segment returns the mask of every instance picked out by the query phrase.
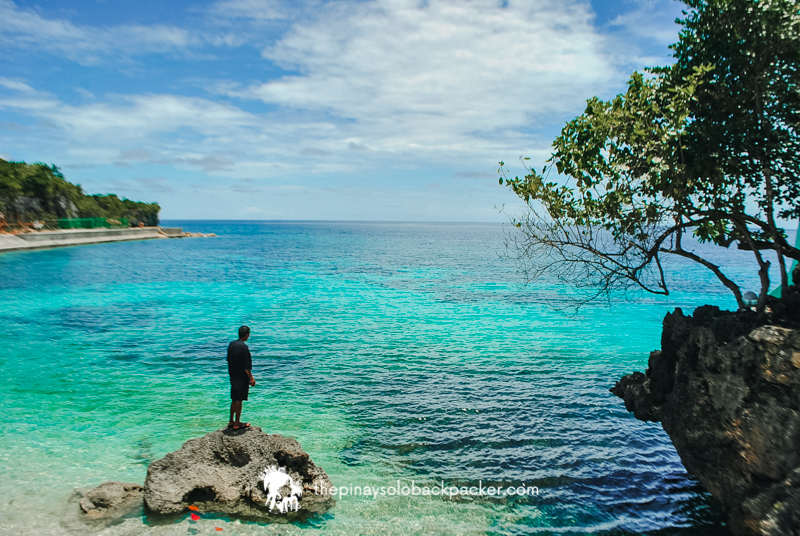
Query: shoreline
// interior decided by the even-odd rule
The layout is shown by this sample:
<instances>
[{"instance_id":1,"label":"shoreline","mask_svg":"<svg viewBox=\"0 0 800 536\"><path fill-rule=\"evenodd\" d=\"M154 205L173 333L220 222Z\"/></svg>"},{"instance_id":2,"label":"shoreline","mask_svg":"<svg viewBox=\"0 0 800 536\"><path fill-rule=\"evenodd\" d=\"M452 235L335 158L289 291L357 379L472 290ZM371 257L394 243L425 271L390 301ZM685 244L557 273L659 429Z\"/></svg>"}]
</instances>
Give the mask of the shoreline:
<instances>
[{"instance_id":1,"label":"shoreline","mask_svg":"<svg viewBox=\"0 0 800 536\"><path fill-rule=\"evenodd\" d=\"M181 228L145 227L143 228L111 229L77 229L45 231L17 234L0 234L0 254L7 252L32 250L115 242L169 238L182 238L184 234Z\"/></svg>"}]
</instances>

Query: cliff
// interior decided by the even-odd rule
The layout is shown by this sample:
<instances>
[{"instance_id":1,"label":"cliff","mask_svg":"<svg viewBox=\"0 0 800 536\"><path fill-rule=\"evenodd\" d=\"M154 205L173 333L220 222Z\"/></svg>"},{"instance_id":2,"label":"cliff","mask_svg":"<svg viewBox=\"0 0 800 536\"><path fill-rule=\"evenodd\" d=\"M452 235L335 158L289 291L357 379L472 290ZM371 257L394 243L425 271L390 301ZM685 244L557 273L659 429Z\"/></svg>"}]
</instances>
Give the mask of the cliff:
<instances>
[{"instance_id":1,"label":"cliff","mask_svg":"<svg viewBox=\"0 0 800 536\"><path fill-rule=\"evenodd\" d=\"M800 534L800 328L794 320L799 318L796 299L773 304L778 310L772 316L720 311L717 307L699 307L692 316L685 316L679 308L663 320L662 349L651 353L646 373L637 372L623 377L610 391L624 399L626 407L639 420L660 422L670 437L684 465L723 506L729 514L729 528L736 535Z\"/></svg>"}]
</instances>

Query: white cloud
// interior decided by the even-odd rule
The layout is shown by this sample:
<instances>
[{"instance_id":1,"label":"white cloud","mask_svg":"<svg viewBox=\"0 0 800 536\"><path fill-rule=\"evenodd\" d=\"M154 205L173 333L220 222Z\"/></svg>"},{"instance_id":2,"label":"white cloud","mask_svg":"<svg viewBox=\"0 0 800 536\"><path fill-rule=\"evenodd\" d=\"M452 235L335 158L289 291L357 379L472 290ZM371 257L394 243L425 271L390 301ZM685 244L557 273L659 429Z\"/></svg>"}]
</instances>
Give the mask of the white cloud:
<instances>
[{"instance_id":1,"label":"white cloud","mask_svg":"<svg viewBox=\"0 0 800 536\"><path fill-rule=\"evenodd\" d=\"M418 155L437 153L439 157L495 152L510 142L518 152L529 142L518 130L534 128L558 115L581 107L585 99L621 79L608 57L604 39L593 30L592 13L586 3L574 1L509 2L506 8L494 0L433 0L423 5L415 0L377 0L372 2L324 4L314 21L298 23L279 42L264 51L264 56L285 68L302 73L246 88L222 90L229 95L260 100L292 109L326 113L348 122L340 126L354 143L382 153L408 153Z\"/></svg>"},{"instance_id":2,"label":"white cloud","mask_svg":"<svg viewBox=\"0 0 800 536\"><path fill-rule=\"evenodd\" d=\"M497 179L499 175L489 173L485 171L461 171L453 174L454 178L471 179Z\"/></svg>"},{"instance_id":3,"label":"white cloud","mask_svg":"<svg viewBox=\"0 0 800 536\"><path fill-rule=\"evenodd\" d=\"M686 7L684 3L674 0L628 0L627 4L631 9L619 15L597 30L606 34L612 46L609 50L620 64L625 65L627 70L641 70L643 66L658 66L672 63L672 54L668 47L678 40L679 27L673 22L678 18L682 17L681 10Z\"/></svg>"},{"instance_id":4,"label":"white cloud","mask_svg":"<svg viewBox=\"0 0 800 536\"><path fill-rule=\"evenodd\" d=\"M665 48L678 40L678 27L673 25L665 25L663 21L678 18L684 5L674 0L634 0L635 8L618 16L607 25L611 28L618 28L622 30L628 35L632 35L656 43Z\"/></svg>"},{"instance_id":5,"label":"white cloud","mask_svg":"<svg viewBox=\"0 0 800 536\"><path fill-rule=\"evenodd\" d=\"M37 91L30 86L18 80L16 80L0 77L0 86L4 87L8 89L25 93L34 93Z\"/></svg>"},{"instance_id":6,"label":"white cloud","mask_svg":"<svg viewBox=\"0 0 800 536\"><path fill-rule=\"evenodd\" d=\"M201 98L170 95L111 96L110 101L77 105L68 104L45 92L36 91L25 84L8 84L19 92L0 97L0 110L7 110L36 117L57 146L71 157L97 164L107 164L130 169L141 163L182 168L196 168L210 174L261 178L278 176L288 171L352 171L355 163L321 161L313 166L296 157L302 140L331 135L337 128L330 123L269 120L266 116L253 114L234 106ZM39 126L39 138L46 132ZM320 149L315 149L317 156L325 153ZM343 140L340 152L345 153Z\"/></svg>"},{"instance_id":7,"label":"white cloud","mask_svg":"<svg viewBox=\"0 0 800 536\"><path fill-rule=\"evenodd\" d=\"M289 18L291 11L285 4L277 0L222 0L212 5L208 12L214 16L229 19L244 18L259 21L273 21Z\"/></svg>"},{"instance_id":8,"label":"white cloud","mask_svg":"<svg viewBox=\"0 0 800 536\"><path fill-rule=\"evenodd\" d=\"M306 147L299 152L303 156L321 158L325 157L330 156L331 153L314 147Z\"/></svg>"},{"instance_id":9,"label":"white cloud","mask_svg":"<svg viewBox=\"0 0 800 536\"><path fill-rule=\"evenodd\" d=\"M260 207L250 206L245 208L241 210L246 214L257 215L262 215L266 213L266 212L267 211Z\"/></svg>"},{"instance_id":10,"label":"white cloud","mask_svg":"<svg viewBox=\"0 0 800 536\"><path fill-rule=\"evenodd\" d=\"M151 153L145 149L133 149L131 150L124 150L120 152L120 159L124 161L125 160L140 161L146 161L152 157Z\"/></svg>"},{"instance_id":11,"label":"white cloud","mask_svg":"<svg viewBox=\"0 0 800 536\"><path fill-rule=\"evenodd\" d=\"M76 25L67 20L46 17L33 10L20 8L10 0L0 0L0 45L7 49L32 49L61 55L84 65L98 64L105 57L120 54L124 56L155 52L161 53L183 49L197 40L187 31L179 28L161 25L148 26L136 25L127 25L104 28L96 28Z\"/></svg>"},{"instance_id":12,"label":"white cloud","mask_svg":"<svg viewBox=\"0 0 800 536\"><path fill-rule=\"evenodd\" d=\"M233 169L235 163L227 157L215 154L210 155L194 156L186 156L167 158L155 158L147 160L146 163L168 165L183 165L200 168L205 172L213 172L229 170Z\"/></svg>"},{"instance_id":13,"label":"white cloud","mask_svg":"<svg viewBox=\"0 0 800 536\"><path fill-rule=\"evenodd\" d=\"M145 186L150 191L160 193L172 193L175 191L169 183L169 179L165 177L143 177L135 179L135 181Z\"/></svg>"},{"instance_id":14,"label":"white cloud","mask_svg":"<svg viewBox=\"0 0 800 536\"><path fill-rule=\"evenodd\" d=\"M140 95L117 97L116 102L93 103L81 106L68 105L44 93L37 94L0 98L0 107L11 108L42 116L67 133L86 143L93 141L100 142L107 141L116 146L124 145L130 141L140 141L154 134L169 133L188 128L204 136L211 137L218 133L257 125L257 118L236 107L199 98L170 95Z\"/></svg>"},{"instance_id":15,"label":"white cloud","mask_svg":"<svg viewBox=\"0 0 800 536\"><path fill-rule=\"evenodd\" d=\"M0 97L0 110L13 110L37 117L56 133L70 154L82 157L95 163L109 163L124 168L131 168L134 163L144 163L182 167L194 167L209 172L229 170L235 165L230 156L240 149L247 150L251 144L264 139L261 119L236 107L199 98L170 95L138 95L112 98L110 102L70 105L44 92L35 91L25 84L12 84L0 79L0 85L17 90L16 94Z\"/></svg>"}]
</instances>

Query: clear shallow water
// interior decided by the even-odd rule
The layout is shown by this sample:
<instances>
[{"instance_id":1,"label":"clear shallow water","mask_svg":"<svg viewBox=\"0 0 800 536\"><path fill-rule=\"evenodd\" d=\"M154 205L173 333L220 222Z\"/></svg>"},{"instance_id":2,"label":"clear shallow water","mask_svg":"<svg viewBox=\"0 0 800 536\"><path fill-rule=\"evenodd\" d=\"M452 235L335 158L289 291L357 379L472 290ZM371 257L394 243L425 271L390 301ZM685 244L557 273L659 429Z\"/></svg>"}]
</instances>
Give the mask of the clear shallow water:
<instances>
[{"instance_id":1,"label":"clear shallow water","mask_svg":"<svg viewBox=\"0 0 800 536\"><path fill-rule=\"evenodd\" d=\"M648 296L613 308L587 307L571 318L546 306L545 299L558 299L559 289L545 284L523 287L513 265L503 259L503 229L493 224L171 222L192 231L217 232L218 238L119 243L0 255L0 353L2 434L0 444L0 534L61 534L66 501L74 487L90 487L109 480L143 482L147 465L191 439L225 425L229 403L224 351L239 324L249 324L257 385L245 406L245 419L271 432L296 437L337 486L433 485L538 486L540 496L507 498L343 497L329 514L298 525L241 524L218 518L154 526L134 517L103 534L211 534L218 525L228 534L503 534L600 533L725 534L720 509L685 472L661 425L637 422L608 390L622 374L645 368L649 351L658 348L662 316L677 305L689 310L707 302L731 308L732 300L706 271L686 264L674 264L675 295L661 300ZM724 251L716 255L734 273L745 274L746 254ZM756 288L756 278L748 273L747 287Z\"/></svg>"}]
</instances>

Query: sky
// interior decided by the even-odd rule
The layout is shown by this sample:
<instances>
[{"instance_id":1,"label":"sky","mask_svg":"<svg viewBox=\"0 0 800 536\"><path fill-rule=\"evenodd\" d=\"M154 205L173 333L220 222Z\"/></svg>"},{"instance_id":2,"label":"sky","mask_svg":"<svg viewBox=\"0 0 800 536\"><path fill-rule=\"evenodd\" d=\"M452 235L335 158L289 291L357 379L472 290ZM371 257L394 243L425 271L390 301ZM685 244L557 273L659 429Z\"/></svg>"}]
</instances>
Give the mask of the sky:
<instances>
[{"instance_id":1,"label":"sky","mask_svg":"<svg viewBox=\"0 0 800 536\"><path fill-rule=\"evenodd\" d=\"M218 0L214 1L92 0L0 0L0 158L59 165L67 179L91 193L113 193L136 200L160 203L164 219L456 221L508 221L501 209L513 212L520 203L498 180L498 161L505 161L514 174L524 173L520 156L539 168L550 154L550 144L565 123L583 111L586 100L596 95L606 99L623 91L632 71L669 63L683 4L674 0Z\"/></svg>"}]
</instances>

